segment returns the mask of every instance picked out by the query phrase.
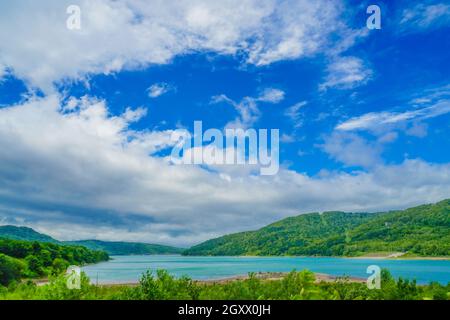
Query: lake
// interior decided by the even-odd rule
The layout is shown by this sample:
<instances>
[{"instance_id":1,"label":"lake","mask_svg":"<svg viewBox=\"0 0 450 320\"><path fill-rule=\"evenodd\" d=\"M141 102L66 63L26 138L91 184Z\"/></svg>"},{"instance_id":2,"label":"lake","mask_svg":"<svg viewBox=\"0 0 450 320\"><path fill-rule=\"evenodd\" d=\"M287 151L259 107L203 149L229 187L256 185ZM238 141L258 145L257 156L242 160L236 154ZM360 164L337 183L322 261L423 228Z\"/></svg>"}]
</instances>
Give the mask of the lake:
<instances>
[{"instance_id":1,"label":"lake","mask_svg":"<svg viewBox=\"0 0 450 320\"><path fill-rule=\"evenodd\" d=\"M110 261L88 266L82 268L94 283L98 281L99 284L118 283L132 283L138 281L143 272L150 270L165 269L171 274L178 277L186 274L193 279L200 280L220 279L238 275L245 275L251 272L288 272L294 269L299 270L308 269L314 272L338 276L350 276L367 278L366 270L368 266L373 265L388 269L394 277L401 277L409 279L416 279L418 283L423 284L435 281L446 285L450 280L450 260L402 260L356 259L321 257L200 257L173 255L148 255L144 256L113 256Z\"/></svg>"}]
</instances>

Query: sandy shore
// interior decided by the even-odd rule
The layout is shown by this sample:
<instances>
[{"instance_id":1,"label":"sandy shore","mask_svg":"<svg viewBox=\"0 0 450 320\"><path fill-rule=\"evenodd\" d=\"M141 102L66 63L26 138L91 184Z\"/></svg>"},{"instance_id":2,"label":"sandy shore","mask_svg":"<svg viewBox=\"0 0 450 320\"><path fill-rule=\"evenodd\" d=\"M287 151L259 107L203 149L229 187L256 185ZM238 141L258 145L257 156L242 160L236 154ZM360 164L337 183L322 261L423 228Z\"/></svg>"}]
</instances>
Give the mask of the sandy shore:
<instances>
[{"instance_id":1,"label":"sandy shore","mask_svg":"<svg viewBox=\"0 0 450 320\"><path fill-rule=\"evenodd\" d=\"M284 278L290 272L261 272L259 273L255 273L256 278L263 280L274 281L280 280ZM221 284L236 281L249 279L249 275L242 275L240 276L234 276L220 279L202 280L197 280L196 283L208 284L212 284L216 283ZM315 273L316 282L333 282L339 279L343 279L343 277L334 276L326 274L319 273ZM365 283L367 279L355 277L346 277L345 279L352 282L358 282Z\"/></svg>"},{"instance_id":2,"label":"sandy shore","mask_svg":"<svg viewBox=\"0 0 450 320\"><path fill-rule=\"evenodd\" d=\"M370 254L362 256L352 257L344 257L342 258L351 259L370 259L379 260L383 259L394 260L426 260L435 261L450 260L450 257L446 256L432 257L410 256L404 254L406 253L400 253L382 254L378 254L374 253L376 254Z\"/></svg>"}]
</instances>

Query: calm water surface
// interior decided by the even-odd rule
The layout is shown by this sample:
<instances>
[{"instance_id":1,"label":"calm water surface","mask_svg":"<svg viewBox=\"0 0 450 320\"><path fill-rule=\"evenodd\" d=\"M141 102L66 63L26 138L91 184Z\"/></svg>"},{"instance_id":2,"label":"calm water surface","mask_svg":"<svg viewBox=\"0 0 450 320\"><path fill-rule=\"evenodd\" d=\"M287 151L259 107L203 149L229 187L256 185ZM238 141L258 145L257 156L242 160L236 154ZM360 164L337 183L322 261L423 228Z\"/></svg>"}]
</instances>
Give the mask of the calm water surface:
<instances>
[{"instance_id":1,"label":"calm water surface","mask_svg":"<svg viewBox=\"0 0 450 320\"><path fill-rule=\"evenodd\" d=\"M200 280L225 278L237 275L245 275L251 272L287 272L294 269L299 270L308 269L314 272L340 276L346 276L367 277L366 270L369 265L376 265L390 270L394 277L401 277L409 279L416 279L418 283L427 283L431 281L435 281L446 284L450 281L450 261L412 260L385 260L305 257L190 257L175 255L156 255L152 256L113 256L111 261L83 267L84 270L94 283L122 283L137 282L142 274L147 270L167 269L172 275L179 276L186 275L194 279Z\"/></svg>"}]
</instances>

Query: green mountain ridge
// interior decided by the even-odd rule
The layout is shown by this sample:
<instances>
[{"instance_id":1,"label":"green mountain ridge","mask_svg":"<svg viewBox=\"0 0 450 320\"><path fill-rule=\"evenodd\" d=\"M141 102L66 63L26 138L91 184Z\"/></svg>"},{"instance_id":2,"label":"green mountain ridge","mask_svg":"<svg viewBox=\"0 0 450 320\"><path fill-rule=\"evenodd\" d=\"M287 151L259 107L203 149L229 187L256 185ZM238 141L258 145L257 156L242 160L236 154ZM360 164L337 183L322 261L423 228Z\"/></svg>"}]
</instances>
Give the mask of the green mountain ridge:
<instances>
[{"instance_id":1,"label":"green mountain ridge","mask_svg":"<svg viewBox=\"0 0 450 320\"><path fill-rule=\"evenodd\" d=\"M71 241L65 242L68 244L81 245L93 250L102 250L107 252L111 255L145 255L168 254L180 254L184 249L164 245L152 244L133 242L115 242L95 240L82 240L78 241Z\"/></svg>"},{"instance_id":2,"label":"green mountain ridge","mask_svg":"<svg viewBox=\"0 0 450 320\"><path fill-rule=\"evenodd\" d=\"M13 240L28 241L33 241L63 245L74 246L83 246L92 250L99 250L107 252L110 255L134 255L167 254L180 254L184 249L169 246L154 244L130 242L90 240L68 241L59 241L47 235L37 232L31 228L8 225L6 226L0 226L0 238Z\"/></svg>"},{"instance_id":3,"label":"green mountain ridge","mask_svg":"<svg viewBox=\"0 0 450 320\"><path fill-rule=\"evenodd\" d=\"M287 255L310 256L358 256L380 252L402 252L408 255L425 256L450 256L450 199L434 204L424 205L404 210L376 213L355 213L333 212L304 214L284 219L257 230L227 235L201 243L183 252L186 255Z\"/></svg>"},{"instance_id":4,"label":"green mountain ridge","mask_svg":"<svg viewBox=\"0 0 450 320\"><path fill-rule=\"evenodd\" d=\"M30 241L34 241L52 243L59 243L61 242L47 235L38 232L31 228L18 226L8 225L0 226L0 238L15 240Z\"/></svg>"},{"instance_id":5,"label":"green mountain ridge","mask_svg":"<svg viewBox=\"0 0 450 320\"><path fill-rule=\"evenodd\" d=\"M134 242L120 242L93 240L84 240L63 242L26 227L0 226L0 238L16 240L45 242L73 246L83 246L92 250L100 250L112 255L170 254L232 256L242 255L269 256L285 255L300 256L360 256L375 253L390 253L401 252L411 256L450 256L450 198L439 203L418 206L410 209L376 213L352 213L340 212L310 213L284 219L255 231L249 231L232 234L209 240L185 250L169 246Z\"/></svg>"}]
</instances>

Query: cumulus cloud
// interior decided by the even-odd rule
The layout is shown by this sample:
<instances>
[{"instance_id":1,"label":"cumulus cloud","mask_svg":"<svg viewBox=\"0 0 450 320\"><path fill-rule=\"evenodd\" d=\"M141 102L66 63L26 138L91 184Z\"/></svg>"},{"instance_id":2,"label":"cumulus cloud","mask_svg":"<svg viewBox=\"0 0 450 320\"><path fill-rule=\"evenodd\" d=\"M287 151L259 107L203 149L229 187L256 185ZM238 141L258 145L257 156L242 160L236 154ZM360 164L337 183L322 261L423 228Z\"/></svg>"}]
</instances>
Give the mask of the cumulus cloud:
<instances>
[{"instance_id":1,"label":"cumulus cloud","mask_svg":"<svg viewBox=\"0 0 450 320\"><path fill-rule=\"evenodd\" d=\"M310 176L283 168L274 176L259 176L249 169L232 166L212 168L173 165L159 152L169 150L174 144L171 130L134 130L132 124L148 114L145 108L126 108L122 115L110 115L106 102L92 97L64 98L54 93L54 82L84 80L91 74L108 74L125 70L135 70L169 62L178 55L196 52L210 52L238 57L242 62L261 66L288 59L307 57L334 47L323 88L353 88L366 82L372 73L363 61L355 57L340 57L341 52L353 44L361 33L351 35L341 18L341 2L296 0L278 1L240 0L218 1L194 0L169 1L157 0L80 0L38 1L25 0L0 3L0 78L6 69L32 87L39 87L46 93L45 97L24 96L23 102L0 108L0 222L27 225L61 239L95 238L99 239L158 242L186 246L225 233L256 228L284 217L317 210L373 211L398 208L440 200L450 195L450 164L429 164L419 159L406 161L397 165L384 165L380 159L381 146L396 139L396 133L385 134L375 142L370 142L351 132L364 122L351 119L328 138L322 148L334 159L347 165L371 168L370 172L323 172L318 176ZM234 107L238 115L227 127L247 128L260 119L262 104L282 102L285 94L282 90L270 88L255 96L235 101L224 95L214 97L213 102L224 102ZM434 97L415 101L424 113L378 115L382 121L393 115L402 121L415 121L447 109L445 105L432 109L429 103L440 104ZM67 30L66 25L66 9L69 4L81 6L82 30ZM166 83L157 83L149 89L149 97L157 97L167 91ZM299 126L301 102L285 113ZM285 134L282 139L287 142L293 138ZM417 128L411 134L421 135Z\"/></svg>"},{"instance_id":2,"label":"cumulus cloud","mask_svg":"<svg viewBox=\"0 0 450 320\"><path fill-rule=\"evenodd\" d=\"M86 97L79 99L61 99L55 95L43 98L32 98L24 103L0 109L0 216L3 223L14 222L35 227L61 239L90 238L160 242L186 246L225 233L255 228L284 217L316 210L349 210L354 211L391 209L440 200L450 195L450 164L430 164L420 160L408 160L398 165L375 165L370 172L331 172L314 177L281 168L276 176L257 176L243 172L235 175L222 172L212 172L196 166L173 166L163 157L157 157L156 152L172 145L171 131L135 131L130 128L131 121L136 121L143 112L135 109L118 116L111 116L104 101ZM366 153L362 144L355 141L351 147L360 155Z\"/></svg>"},{"instance_id":3,"label":"cumulus cloud","mask_svg":"<svg viewBox=\"0 0 450 320\"><path fill-rule=\"evenodd\" d=\"M201 51L211 51L221 54L243 56L246 63L264 65L282 60L304 57L318 52L329 44L330 35L342 29L343 22L339 20L342 10L339 0L332 3L324 0L311 2L306 0L278 1L239 0L219 1L193 0L170 1L154 0L150 1L138 0L103 0L93 1L83 0L39 1L24 0L1 3L2 18L0 22L0 63L10 67L16 76L48 92L52 90L52 83L66 79L79 80L90 74L107 74L126 69L139 69L150 65L167 63L177 55ZM66 29L66 8L70 5L78 5L81 10L81 30Z\"/></svg>"},{"instance_id":4,"label":"cumulus cloud","mask_svg":"<svg viewBox=\"0 0 450 320\"><path fill-rule=\"evenodd\" d=\"M329 88L347 89L351 89L364 84L369 81L373 73L363 60L352 56L348 57L335 57L327 67L327 74L325 82L320 85L320 90L325 90Z\"/></svg>"}]
</instances>

